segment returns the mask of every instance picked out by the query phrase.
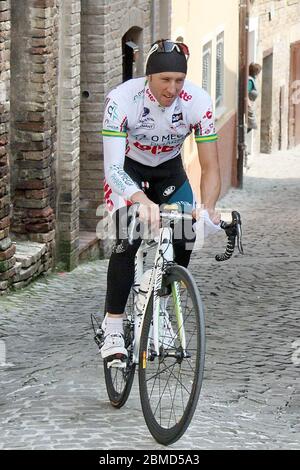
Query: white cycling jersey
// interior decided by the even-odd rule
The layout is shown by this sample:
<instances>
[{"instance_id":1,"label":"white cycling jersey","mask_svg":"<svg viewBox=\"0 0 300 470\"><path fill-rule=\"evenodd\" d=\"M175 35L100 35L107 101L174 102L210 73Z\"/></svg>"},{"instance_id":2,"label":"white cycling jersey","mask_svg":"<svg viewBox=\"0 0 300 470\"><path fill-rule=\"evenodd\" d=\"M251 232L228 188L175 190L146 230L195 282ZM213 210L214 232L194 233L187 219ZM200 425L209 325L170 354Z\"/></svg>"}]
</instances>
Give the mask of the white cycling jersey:
<instances>
[{"instance_id":1,"label":"white cycling jersey","mask_svg":"<svg viewBox=\"0 0 300 470\"><path fill-rule=\"evenodd\" d=\"M104 167L106 183L106 189L127 200L140 189L123 169L125 156L144 165L155 167L179 155L185 138L194 131L196 143L217 141L211 98L206 91L186 80L180 94L170 107L162 107L152 94L145 78L138 78L127 81L111 91L106 99L102 130L104 150Z\"/></svg>"}]
</instances>

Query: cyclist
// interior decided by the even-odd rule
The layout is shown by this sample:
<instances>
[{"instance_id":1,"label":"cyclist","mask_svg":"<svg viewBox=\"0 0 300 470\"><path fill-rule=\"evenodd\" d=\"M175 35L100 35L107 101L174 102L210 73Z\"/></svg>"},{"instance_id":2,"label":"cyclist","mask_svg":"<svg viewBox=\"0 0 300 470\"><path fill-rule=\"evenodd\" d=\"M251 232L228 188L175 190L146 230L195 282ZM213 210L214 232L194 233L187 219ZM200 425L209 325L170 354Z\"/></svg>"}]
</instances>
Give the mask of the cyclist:
<instances>
[{"instance_id":1,"label":"cyclist","mask_svg":"<svg viewBox=\"0 0 300 470\"><path fill-rule=\"evenodd\" d=\"M125 360L127 356L123 335L123 321L125 305L134 279L134 259L141 242L141 237L137 238L131 246L126 239L128 210L131 204L139 203L139 218L144 223L148 222L155 231L159 227L159 204L179 202L185 211L186 206L195 206L195 199L183 166L180 152L185 138L194 131L201 168L201 202L207 210L213 223L218 224L220 220L219 215L215 211L215 205L220 193L220 177L215 128L211 98L203 89L186 80L187 66L189 51L185 44L162 39L151 45L146 62L146 77L129 80L111 91L106 100L102 131L103 139L105 180L104 195L107 207L114 219L117 232L116 239L109 262L107 278L106 315L103 325L105 339L100 354L112 363ZM189 233L185 229L182 237L174 239L175 262L187 268L195 238L190 221Z\"/></svg>"}]
</instances>

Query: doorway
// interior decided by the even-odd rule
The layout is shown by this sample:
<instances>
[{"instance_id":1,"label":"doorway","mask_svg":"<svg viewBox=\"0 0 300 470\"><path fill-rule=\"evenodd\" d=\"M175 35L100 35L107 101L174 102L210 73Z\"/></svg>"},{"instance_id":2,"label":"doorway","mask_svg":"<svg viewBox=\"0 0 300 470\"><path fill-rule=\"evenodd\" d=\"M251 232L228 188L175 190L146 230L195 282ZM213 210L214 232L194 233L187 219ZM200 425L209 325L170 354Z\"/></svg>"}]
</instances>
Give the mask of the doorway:
<instances>
[{"instance_id":1,"label":"doorway","mask_svg":"<svg viewBox=\"0 0 300 470\"><path fill-rule=\"evenodd\" d=\"M123 76L123 82L142 75L141 62L140 45L141 39L141 35L142 29L135 27L133 27L125 33L122 39L122 54Z\"/></svg>"}]
</instances>

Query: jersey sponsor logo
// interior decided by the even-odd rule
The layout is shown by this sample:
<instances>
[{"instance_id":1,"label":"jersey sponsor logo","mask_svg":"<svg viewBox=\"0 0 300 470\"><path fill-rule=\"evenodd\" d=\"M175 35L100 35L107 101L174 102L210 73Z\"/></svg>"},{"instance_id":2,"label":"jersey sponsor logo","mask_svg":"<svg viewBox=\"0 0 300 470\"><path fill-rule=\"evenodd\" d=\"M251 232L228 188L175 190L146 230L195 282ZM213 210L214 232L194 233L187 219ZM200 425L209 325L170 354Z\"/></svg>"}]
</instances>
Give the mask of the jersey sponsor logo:
<instances>
[{"instance_id":1,"label":"jersey sponsor logo","mask_svg":"<svg viewBox=\"0 0 300 470\"><path fill-rule=\"evenodd\" d=\"M155 122L153 118L149 116L147 117L143 117L138 123L135 127L137 129L144 129L142 128L148 129L150 130L155 128Z\"/></svg>"},{"instance_id":2,"label":"jersey sponsor logo","mask_svg":"<svg viewBox=\"0 0 300 470\"><path fill-rule=\"evenodd\" d=\"M156 127L155 126L154 122L144 122L146 121L142 122L137 125L136 124L136 129L145 129L152 130Z\"/></svg>"},{"instance_id":3,"label":"jersey sponsor logo","mask_svg":"<svg viewBox=\"0 0 300 470\"><path fill-rule=\"evenodd\" d=\"M147 135L143 134L137 134L133 136L136 140L140 141L145 140L149 140L149 137Z\"/></svg>"},{"instance_id":4,"label":"jersey sponsor logo","mask_svg":"<svg viewBox=\"0 0 300 470\"><path fill-rule=\"evenodd\" d=\"M183 89L179 95L180 98L187 102L191 100L192 99L192 95L190 95L186 92Z\"/></svg>"},{"instance_id":5,"label":"jersey sponsor logo","mask_svg":"<svg viewBox=\"0 0 300 470\"><path fill-rule=\"evenodd\" d=\"M212 115L213 116L211 109L210 111L209 109L203 117L203 119L212 119Z\"/></svg>"},{"instance_id":6,"label":"jersey sponsor logo","mask_svg":"<svg viewBox=\"0 0 300 470\"><path fill-rule=\"evenodd\" d=\"M146 107L145 106L143 112L142 117L146 117L150 112L150 109Z\"/></svg>"},{"instance_id":7,"label":"jersey sponsor logo","mask_svg":"<svg viewBox=\"0 0 300 470\"><path fill-rule=\"evenodd\" d=\"M111 198L110 197L112 193L112 190L106 181L105 179L104 182L104 199L107 207L109 211L112 211L114 207L114 204Z\"/></svg>"},{"instance_id":8,"label":"jersey sponsor logo","mask_svg":"<svg viewBox=\"0 0 300 470\"><path fill-rule=\"evenodd\" d=\"M179 114L173 114L172 117L172 123L176 123L182 120L183 120L183 114L181 113L177 113Z\"/></svg>"},{"instance_id":9,"label":"jersey sponsor logo","mask_svg":"<svg viewBox=\"0 0 300 470\"><path fill-rule=\"evenodd\" d=\"M144 93L144 90L139 91L134 97L133 100L135 102L143 97Z\"/></svg>"},{"instance_id":10,"label":"jersey sponsor logo","mask_svg":"<svg viewBox=\"0 0 300 470\"><path fill-rule=\"evenodd\" d=\"M159 140L162 144L175 145L181 144L185 137L185 135L180 135L170 134L168 135L161 135L163 136L153 135L151 136L151 140L154 144L155 143L158 145Z\"/></svg>"},{"instance_id":11,"label":"jersey sponsor logo","mask_svg":"<svg viewBox=\"0 0 300 470\"><path fill-rule=\"evenodd\" d=\"M180 122L174 125L171 125L170 128L173 132L177 132L177 133L181 131L181 132L185 130L186 128L186 126L184 122ZM186 136L189 134L183 134ZM180 128L184 128L185 129L180 129Z\"/></svg>"},{"instance_id":12,"label":"jersey sponsor logo","mask_svg":"<svg viewBox=\"0 0 300 470\"><path fill-rule=\"evenodd\" d=\"M149 97L150 101L155 102L156 100L150 91L148 87L146 90L146 95Z\"/></svg>"},{"instance_id":13,"label":"jersey sponsor logo","mask_svg":"<svg viewBox=\"0 0 300 470\"><path fill-rule=\"evenodd\" d=\"M163 193L163 196L167 197L168 196L174 192L176 188L175 186L170 186L168 187L167 187Z\"/></svg>"},{"instance_id":14,"label":"jersey sponsor logo","mask_svg":"<svg viewBox=\"0 0 300 470\"><path fill-rule=\"evenodd\" d=\"M154 155L160 154L161 153L170 152L174 150L176 148L173 146L162 146L158 145L154 146L148 145L143 145L138 142L134 142L133 146L134 145L137 148L142 151L149 151Z\"/></svg>"},{"instance_id":15,"label":"jersey sponsor logo","mask_svg":"<svg viewBox=\"0 0 300 470\"><path fill-rule=\"evenodd\" d=\"M111 178L114 179L115 184L121 189L123 185L130 186L135 185L129 175L125 172L123 168L116 164L112 164L110 167L111 174Z\"/></svg>"},{"instance_id":16,"label":"jersey sponsor logo","mask_svg":"<svg viewBox=\"0 0 300 470\"><path fill-rule=\"evenodd\" d=\"M113 125L109 119L105 119L104 123L105 125L106 130L120 131L119 130L119 126L117 125Z\"/></svg>"},{"instance_id":17,"label":"jersey sponsor logo","mask_svg":"<svg viewBox=\"0 0 300 470\"><path fill-rule=\"evenodd\" d=\"M112 102L112 104L108 106L108 110L107 111L109 116L113 121L118 119L118 112L117 114L118 105L114 102Z\"/></svg>"}]
</instances>

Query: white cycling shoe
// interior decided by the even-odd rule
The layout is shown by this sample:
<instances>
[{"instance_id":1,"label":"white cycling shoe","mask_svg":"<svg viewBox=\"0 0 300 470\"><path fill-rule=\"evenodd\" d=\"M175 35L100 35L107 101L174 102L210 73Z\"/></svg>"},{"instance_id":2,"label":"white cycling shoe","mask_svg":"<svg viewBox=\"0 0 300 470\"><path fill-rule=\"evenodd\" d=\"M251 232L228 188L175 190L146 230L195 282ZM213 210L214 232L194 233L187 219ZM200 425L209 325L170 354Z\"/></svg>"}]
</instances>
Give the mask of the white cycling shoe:
<instances>
[{"instance_id":1,"label":"white cycling shoe","mask_svg":"<svg viewBox=\"0 0 300 470\"><path fill-rule=\"evenodd\" d=\"M124 338L122 334L118 332L107 334L104 338L104 342L100 350L102 358L107 360L107 367L126 367L126 361L128 353L125 347Z\"/></svg>"}]
</instances>

